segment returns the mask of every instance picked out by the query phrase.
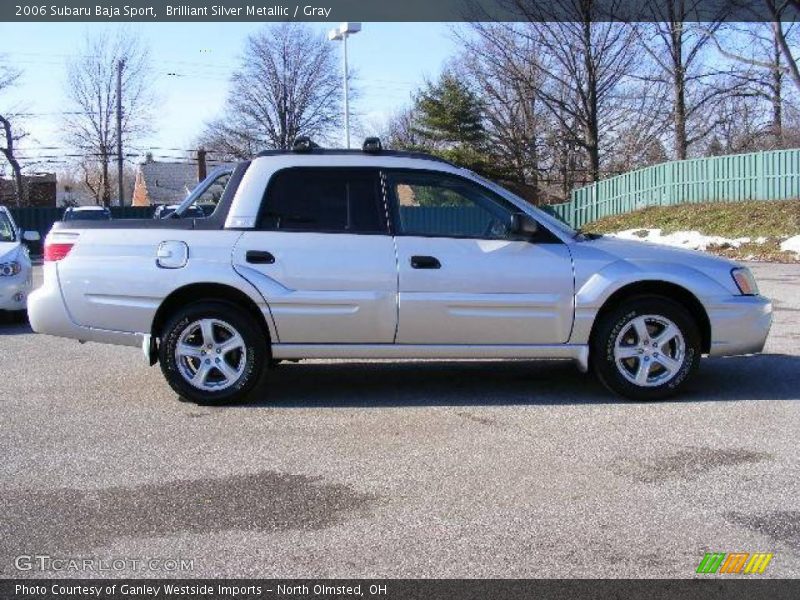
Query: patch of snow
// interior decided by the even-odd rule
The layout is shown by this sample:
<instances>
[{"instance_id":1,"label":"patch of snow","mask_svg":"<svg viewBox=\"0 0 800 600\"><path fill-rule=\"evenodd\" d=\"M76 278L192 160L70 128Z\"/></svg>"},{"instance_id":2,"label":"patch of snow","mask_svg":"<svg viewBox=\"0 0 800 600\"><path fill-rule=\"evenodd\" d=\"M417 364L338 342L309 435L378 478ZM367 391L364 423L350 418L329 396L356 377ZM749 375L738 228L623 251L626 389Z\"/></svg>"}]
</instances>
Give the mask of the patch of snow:
<instances>
[{"instance_id":1,"label":"patch of snow","mask_svg":"<svg viewBox=\"0 0 800 600\"><path fill-rule=\"evenodd\" d=\"M712 236L704 235L697 231L678 231L667 235L662 234L662 229L650 229L636 228L609 234L610 236L623 239L643 241L689 249L705 251L709 246L730 247L737 248L744 244L751 242L751 238L745 237L732 239L719 236ZM762 244L766 242L766 238L757 238L756 243Z\"/></svg>"},{"instance_id":2,"label":"patch of snow","mask_svg":"<svg viewBox=\"0 0 800 600\"><path fill-rule=\"evenodd\" d=\"M787 239L779 245L782 251L795 253L796 257L800 260L800 235L796 235Z\"/></svg>"}]
</instances>

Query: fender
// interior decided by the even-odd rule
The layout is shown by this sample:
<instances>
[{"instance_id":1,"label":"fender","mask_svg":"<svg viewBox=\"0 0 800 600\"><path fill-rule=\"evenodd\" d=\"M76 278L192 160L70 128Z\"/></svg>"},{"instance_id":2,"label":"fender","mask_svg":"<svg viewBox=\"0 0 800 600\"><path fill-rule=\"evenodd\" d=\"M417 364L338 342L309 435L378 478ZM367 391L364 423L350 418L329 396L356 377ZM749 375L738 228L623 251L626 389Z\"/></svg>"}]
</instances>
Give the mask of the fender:
<instances>
[{"instance_id":1,"label":"fender","mask_svg":"<svg viewBox=\"0 0 800 600\"><path fill-rule=\"evenodd\" d=\"M575 312L575 320L570 343L587 344L596 317L604 303L617 291L629 285L644 282L666 282L682 287L695 296L708 313L709 308L717 299L731 297L731 292L713 278L698 269L682 264L648 260L617 260L589 276L582 283L576 279Z\"/></svg>"},{"instance_id":2,"label":"fender","mask_svg":"<svg viewBox=\"0 0 800 600\"><path fill-rule=\"evenodd\" d=\"M272 340L278 340L277 333L269 305L256 288L246 279L240 275L232 268L225 269L221 264L217 263L213 265L198 266L195 273L189 275L181 279L181 285L176 286L161 299L156 310L153 314L148 331L153 331L157 311L170 296L194 285L215 285L228 287L234 289L248 297L258 308L263 316Z\"/></svg>"}]
</instances>

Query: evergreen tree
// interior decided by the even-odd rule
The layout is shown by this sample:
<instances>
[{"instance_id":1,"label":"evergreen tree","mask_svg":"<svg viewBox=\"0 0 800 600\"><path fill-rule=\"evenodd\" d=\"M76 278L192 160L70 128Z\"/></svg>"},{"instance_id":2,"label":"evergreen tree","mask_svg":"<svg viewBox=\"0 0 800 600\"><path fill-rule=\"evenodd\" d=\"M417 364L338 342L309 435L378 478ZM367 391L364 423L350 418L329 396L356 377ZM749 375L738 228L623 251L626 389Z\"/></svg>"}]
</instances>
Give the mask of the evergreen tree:
<instances>
[{"instance_id":1,"label":"evergreen tree","mask_svg":"<svg viewBox=\"0 0 800 600\"><path fill-rule=\"evenodd\" d=\"M416 95L412 112L411 132L417 143L415 149L427 151L440 156L445 159L490 177L499 175L489 159L486 146L488 137L483 122L483 103L471 88L453 72L447 71L435 82L430 82Z\"/></svg>"},{"instance_id":2,"label":"evergreen tree","mask_svg":"<svg viewBox=\"0 0 800 600\"><path fill-rule=\"evenodd\" d=\"M441 150L462 146L481 147L485 141L486 135L482 120L482 103L472 90L452 73L446 71L437 82L430 82L420 91L415 99L416 119L414 130L422 139L436 149Z\"/></svg>"}]
</instances>

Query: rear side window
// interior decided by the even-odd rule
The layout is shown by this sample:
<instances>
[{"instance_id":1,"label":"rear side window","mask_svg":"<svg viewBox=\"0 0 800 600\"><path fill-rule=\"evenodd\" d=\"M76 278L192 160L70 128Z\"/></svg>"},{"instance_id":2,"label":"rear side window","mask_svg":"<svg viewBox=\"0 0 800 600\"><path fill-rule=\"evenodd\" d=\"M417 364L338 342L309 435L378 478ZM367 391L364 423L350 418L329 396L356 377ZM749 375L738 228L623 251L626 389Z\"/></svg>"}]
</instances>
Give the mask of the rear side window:
<instances>
[{"instance_id":1,"label":"rear side window","mask_svg":"<svg viewBox=\"0 0 800 600\"><path fill-rule=\"evenodd\" d=\"M267 230L342 233L386 233L385 211L380 190L379 171L371 169L308 168L299 167L284 170L273 175L262 203L258 229Z\"/></svg>"}]
</instances>

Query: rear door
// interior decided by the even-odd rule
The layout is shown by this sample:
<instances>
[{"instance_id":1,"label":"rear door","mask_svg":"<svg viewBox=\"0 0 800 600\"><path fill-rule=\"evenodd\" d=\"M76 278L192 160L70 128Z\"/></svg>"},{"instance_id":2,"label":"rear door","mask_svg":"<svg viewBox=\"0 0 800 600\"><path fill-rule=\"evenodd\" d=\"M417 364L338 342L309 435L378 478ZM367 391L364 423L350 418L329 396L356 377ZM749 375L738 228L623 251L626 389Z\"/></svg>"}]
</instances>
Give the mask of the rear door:
<instances>
[{"instance_id":1,"label":"rear door","mask_svg":"<svg viewBox=\"0 0 800 600\"><path fill-rule=\"evenodd\" d=\"M555 344L567 342L573 317L573 276L571 258L567 246L550 234L531 241L522 241L509 233L511 215L519 209L489 190L463 177L432 171L387 171L387 180L398 251L399 287L399 320L396 342L406 344L468 344L472 345Z\"/></svg>"},{"instance_id":2,"label":"rear door","mask_svg":"<svg viewBox=\"0 0 800 600\"><path fill-rule=\"evenodd\" d=\"M233 251L233 263L236 270L258 288L270 306L280 343L317 344L368 343L393 343L397 321L397 265L393 240L388 233L386 214L378 170L369 168L293 167L279 171L272 176L263 200L256 230L244 232Z\"/></svg>"}]
</instances>

